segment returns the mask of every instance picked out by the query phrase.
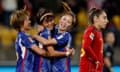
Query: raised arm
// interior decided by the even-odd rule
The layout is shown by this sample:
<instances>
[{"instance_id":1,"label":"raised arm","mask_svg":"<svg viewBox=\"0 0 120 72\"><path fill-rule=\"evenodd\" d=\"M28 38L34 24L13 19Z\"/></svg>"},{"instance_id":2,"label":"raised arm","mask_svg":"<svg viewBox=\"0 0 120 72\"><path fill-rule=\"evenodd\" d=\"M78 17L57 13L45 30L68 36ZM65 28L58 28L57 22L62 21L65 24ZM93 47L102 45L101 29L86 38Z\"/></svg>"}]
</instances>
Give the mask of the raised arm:
<instances>
[{"instance_id":1,"label":"raised arm","mask_svg":"<svg viewBox=\"0 0 120 72\"><path fill-rule=\"evenodd\" d=\"M52 38L54 39L48 39L50 40L45 39L45 38L38 35L34 35L33 37L37 40L44 45L53 45L57 44L57 43L56 39Z\"/></svg>"}]
</instances>

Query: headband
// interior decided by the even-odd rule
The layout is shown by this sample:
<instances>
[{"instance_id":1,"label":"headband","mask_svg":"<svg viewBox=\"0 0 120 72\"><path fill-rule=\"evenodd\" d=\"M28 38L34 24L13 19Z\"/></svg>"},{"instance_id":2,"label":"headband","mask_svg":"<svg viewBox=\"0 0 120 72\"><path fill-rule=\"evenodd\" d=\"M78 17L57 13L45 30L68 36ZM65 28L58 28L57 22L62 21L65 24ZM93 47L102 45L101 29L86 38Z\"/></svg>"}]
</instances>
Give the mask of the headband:
<instances>
[{"instance_id":1,"label":"headband","mask_svg":"<svg viewBox=\"0 0 120 72\"><path fill-rule=\"evenodd\" d=\"M53 13L47 13L43 15L40 19L40 21L42 21L44 17L48 16L49 15L53 15Z\"/></svg>"}]
</instances>

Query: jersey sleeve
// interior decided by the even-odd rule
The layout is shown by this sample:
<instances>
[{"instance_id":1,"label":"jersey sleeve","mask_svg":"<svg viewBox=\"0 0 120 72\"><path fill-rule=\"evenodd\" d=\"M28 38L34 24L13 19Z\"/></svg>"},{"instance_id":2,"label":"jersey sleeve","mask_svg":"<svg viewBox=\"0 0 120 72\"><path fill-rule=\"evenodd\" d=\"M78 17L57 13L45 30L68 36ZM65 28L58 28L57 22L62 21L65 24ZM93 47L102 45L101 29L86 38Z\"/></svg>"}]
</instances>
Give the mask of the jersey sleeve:
<instances>
[{"instance_id":1,"label":"jersey sleeve","mask_svg":"<svg viewBox=\"0 0 120 72\"><path fill-rule=\"evenodd\" d=\"M92 61L97 61L97 57L93 51L92 48L92 43L94 39L95 35L92 31L93 30L89 30L85 32L83 38L82 48L86 51L85 52L89 57Z\"/></svg>"},{"instance_id":2,"label":"jersey sleeve","mask_svg":"<svg viewBox=\"0 0 120 72\"><path fill-rule=\"evenodd\" d=\"M31 37L26 35L27 36L23 35L25 36L22 36L22 41L26 48L31 48L32 45L36 43L35 42Z\"/></svg>"}]
</instances>

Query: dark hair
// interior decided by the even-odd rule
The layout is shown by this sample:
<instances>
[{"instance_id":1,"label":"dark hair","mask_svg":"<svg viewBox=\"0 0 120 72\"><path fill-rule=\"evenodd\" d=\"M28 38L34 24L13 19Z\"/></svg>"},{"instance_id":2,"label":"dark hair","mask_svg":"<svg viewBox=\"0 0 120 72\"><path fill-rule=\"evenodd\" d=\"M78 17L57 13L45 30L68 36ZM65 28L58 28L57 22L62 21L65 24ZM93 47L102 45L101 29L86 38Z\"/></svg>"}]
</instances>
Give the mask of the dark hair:
<instances>
[{"instance_id":1,"label":"dark hair","mask_svg":"<svg viewBox=\"0 0 120 72\"><path fill-rule=\"evenodd\" d=\"M113 34L115 33L111 30L105 30L107 31L103 31L103 37L106 37L108 35L106 34L113 33Z\"/></svg>"},{"instance_id":2,"label":"dark hair","mask_svg":"<svg viewBox=\"0 0 120 72\"><path fill-rule=\"evenodd\" d=\"M92 23L93 24L94 23L93 18L94 20L94 16L100 17L98 16L103 12L105 11L103 9L99 9L93 8L89 10L91 11L88 12L89 19L91 24Z\"/></svg>"},{"instance_id":3,"label":"dark hair","mask_svg":"<svg viewBox=\"0 0 120 72\"><path fill-rule=\"evenodd\" d=\"M53 20L54 18L53 12L49 10L42 8L38 11L36 19L38 24L42 24L44 20L48 22L49 21Z\"/></svg>"},{"instance_id":4,"label":"dark hair","mask_svg":"<svg viewBox=\"0 0 120 72\"><path fill-rule=\"evenodd\" d=\"M21 26L25 25L24 24L24 20L28 17L27 16L29 17L30 15L31 14L27 11L23 9L19 10L17 10L11 14L10 21L11 26L15 29L18 30L20 30Z\"/></svg>"}]
</instances>

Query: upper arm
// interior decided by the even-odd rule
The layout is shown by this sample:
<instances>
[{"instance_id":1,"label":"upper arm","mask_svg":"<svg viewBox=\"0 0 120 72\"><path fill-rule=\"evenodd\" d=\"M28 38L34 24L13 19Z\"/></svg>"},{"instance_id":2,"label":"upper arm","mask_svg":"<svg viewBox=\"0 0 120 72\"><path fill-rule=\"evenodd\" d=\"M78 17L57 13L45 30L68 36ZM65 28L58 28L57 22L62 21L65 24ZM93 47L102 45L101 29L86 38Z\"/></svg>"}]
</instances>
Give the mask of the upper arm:
<instances>
[{"instance_id":1,"label":"upper arm","mask_svg":"<svg viewBox=\"0 0 120 72\"><path fill-rule=\"evenodd\" d=\"M31 47L32 50L36 53L43 56L47 56L47 52L41 48L37 48L39 47L35 44L34 43Z\"/></svg>"},{"instance_id":2,"label":"upper arm","mask_svg":"<svg viewBox=\"0 0 120 72\"><path fill-rule=\"evenodd\" d=\"M94 39L95 35L92 31L88 31L84 33L83 40L82 42L83 48L89 48L86 46L91 46L92 43Z\"/></svg>"},{"instance_id":3,"label":"upper arm","mask_svg":"<svg viewBox=\"0 0 120 72\"><path fill-rule=\"evenodd\" d=\"M29 36L24 36L23 38L22 36L22 41L24 45L28 48L32 48L30 47L35 44L35 41Z\"/></svg>"}]
</instances>

